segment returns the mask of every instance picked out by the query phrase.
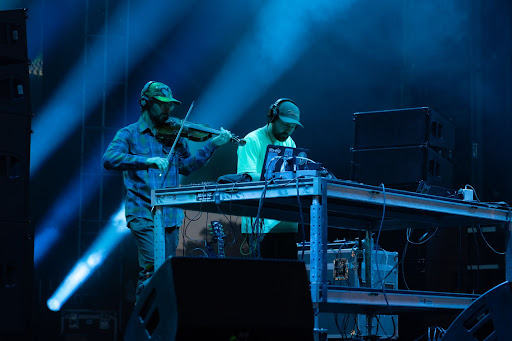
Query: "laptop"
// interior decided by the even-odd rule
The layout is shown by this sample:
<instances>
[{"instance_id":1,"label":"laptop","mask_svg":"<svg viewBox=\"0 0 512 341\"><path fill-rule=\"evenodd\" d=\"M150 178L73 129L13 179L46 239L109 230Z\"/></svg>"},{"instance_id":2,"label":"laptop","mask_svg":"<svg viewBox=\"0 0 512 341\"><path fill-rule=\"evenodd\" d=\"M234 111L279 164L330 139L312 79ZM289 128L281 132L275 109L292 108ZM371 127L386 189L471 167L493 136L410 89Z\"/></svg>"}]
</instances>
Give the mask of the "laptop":
<instances>
[{"instance_id":1,"label":"laptop","mask_svg":"<svg viewBox=\"0 0 512 341\"><path fill-rule=\"evenodd\" d=\"M308 169L308 161L310 161L307 157L308 149L273 145L268 145L266 151L260 179L261 181L270 180L276 176L287 172L296 174L295 172L299 170L304 170Z\"/></svg>"}]
</instances>

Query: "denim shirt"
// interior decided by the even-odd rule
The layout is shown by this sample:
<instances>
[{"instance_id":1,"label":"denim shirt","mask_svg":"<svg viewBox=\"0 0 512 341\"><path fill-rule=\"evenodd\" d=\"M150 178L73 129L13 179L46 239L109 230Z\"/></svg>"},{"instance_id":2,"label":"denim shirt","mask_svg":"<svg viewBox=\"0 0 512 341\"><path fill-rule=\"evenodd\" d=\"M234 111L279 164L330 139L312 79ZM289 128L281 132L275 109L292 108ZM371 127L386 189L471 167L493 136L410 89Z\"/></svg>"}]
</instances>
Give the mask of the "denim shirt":
<instances>
[{"instance_id":1,"label":"denim shirt","mask_svg":"<svg viewBox=\"0 0 512 341\"><path fill-rule=\"evenodd\" d=\"M137 122L119 130L103 155L103 164L106 169L123 171L124 184L127 190L125 208L126 219L128 224L134 217L139 217L153 220L151 209L151 190L179 186L179 174L186 175L203 166L209 159L217 147L209 140L194 156L190 153L186 139L180 138L176 144L173 156L169 161L170 165L164 175L158 168L147 168L146 159L153 157L167 158L174 141L165 141L155 136L142 115ZM184 217L183 210L163 206L164 227L180 226Z\"/></svg>"}]
</instances>

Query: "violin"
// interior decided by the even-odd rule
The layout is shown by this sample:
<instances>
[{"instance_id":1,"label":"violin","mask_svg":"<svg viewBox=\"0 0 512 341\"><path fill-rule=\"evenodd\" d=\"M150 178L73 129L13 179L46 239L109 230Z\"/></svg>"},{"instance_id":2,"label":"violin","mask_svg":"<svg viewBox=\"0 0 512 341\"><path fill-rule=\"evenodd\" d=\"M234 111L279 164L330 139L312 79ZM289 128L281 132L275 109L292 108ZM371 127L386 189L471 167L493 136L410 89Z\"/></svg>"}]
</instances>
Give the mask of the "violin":
<instances>
[{"instance_id":1,"label":"violin","mask_svg":"<svg viewBox=\"0 0 512 341\"><path fill-rule=\"evenodd\" d=\"M183 125L182 131L179 137L184 137L196 142L202 142L207 140L211 138L215 135L220 135L221 131L213 129L203 124L197 124L185 121L183 124L183 120L173 117L171 117L165 122L170 124L169 125L158 129L161 138L166 139L176 138L180 129ZM231 141L242 146L245 145L246 141L232 134Z\"/></svg>"}]
</instances>

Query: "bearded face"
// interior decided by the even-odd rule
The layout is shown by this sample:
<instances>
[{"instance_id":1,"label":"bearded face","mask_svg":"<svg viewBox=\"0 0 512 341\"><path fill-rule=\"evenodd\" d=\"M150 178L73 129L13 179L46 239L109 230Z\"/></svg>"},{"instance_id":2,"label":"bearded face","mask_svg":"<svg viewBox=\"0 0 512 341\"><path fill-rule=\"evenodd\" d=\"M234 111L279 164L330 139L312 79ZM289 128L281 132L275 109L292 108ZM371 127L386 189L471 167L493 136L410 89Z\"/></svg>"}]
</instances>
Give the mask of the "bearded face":
<instances>
[{"instance_id":1,"label":"bearded face","mask_svg":"<svg viewBox=\"0 0 512 341\"><path fill-rule=\"evenodd\" d=\"M170 113L174 108L173 102L163 102L156 100L152 100L152 102L148 112L150 118L156 126L160 126L165 125L169 117Z\"/></svg>"},{"instance_id":2,"label":"bearded face","mask_svg":"<svg viewBox=\"0 0 512 341\"><path fill-rule=\"evenodd\" d=\"M288 123L286 123L280 119L277 119L272 125L272 133L273 135L278 141L283 142L292 134L296 127L296 124Z\"/></svg>"}]
</instances>

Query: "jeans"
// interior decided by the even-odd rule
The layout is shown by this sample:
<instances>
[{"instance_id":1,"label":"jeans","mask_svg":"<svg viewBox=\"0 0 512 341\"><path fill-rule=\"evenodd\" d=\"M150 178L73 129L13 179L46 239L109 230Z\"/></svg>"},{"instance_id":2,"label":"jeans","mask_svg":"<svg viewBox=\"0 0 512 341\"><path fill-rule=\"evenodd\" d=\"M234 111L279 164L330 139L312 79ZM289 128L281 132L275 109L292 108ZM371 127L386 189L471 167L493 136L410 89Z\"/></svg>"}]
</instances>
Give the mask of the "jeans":
<instances>
[{"instance_id":1,"label":"jeans","mask_svg":"<svg viewBox=\"0 0 512 341\"><path fill-rule=\"evenodd\" d=\"M128 225L135 240L138 251L138 257L139 265L141 269L138 276L136 295L136 302L137 302L144 289L146 282L152 275L154 271L154 224L153 220L142 218L136 218L131 220ZM179 227L165 227L165 257L168 258L176 255L176 251L179 241Z\"/></svg>"}]
</instances>

